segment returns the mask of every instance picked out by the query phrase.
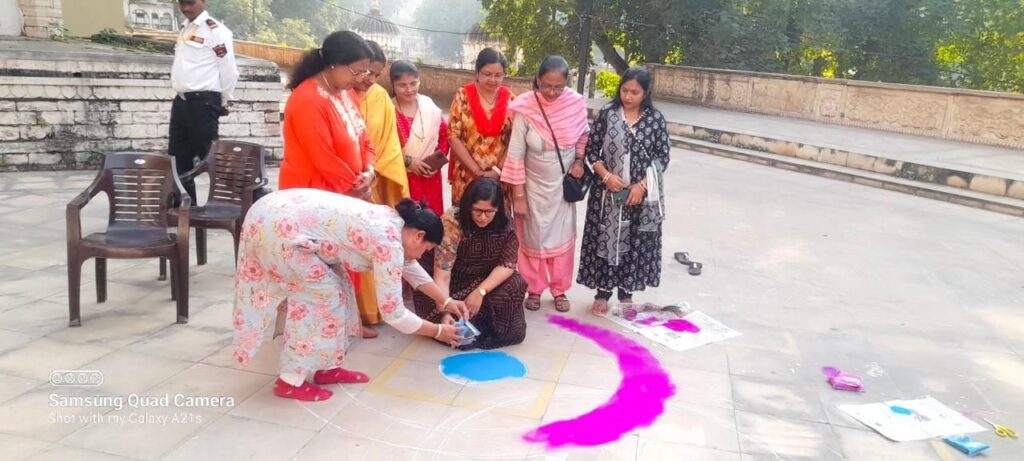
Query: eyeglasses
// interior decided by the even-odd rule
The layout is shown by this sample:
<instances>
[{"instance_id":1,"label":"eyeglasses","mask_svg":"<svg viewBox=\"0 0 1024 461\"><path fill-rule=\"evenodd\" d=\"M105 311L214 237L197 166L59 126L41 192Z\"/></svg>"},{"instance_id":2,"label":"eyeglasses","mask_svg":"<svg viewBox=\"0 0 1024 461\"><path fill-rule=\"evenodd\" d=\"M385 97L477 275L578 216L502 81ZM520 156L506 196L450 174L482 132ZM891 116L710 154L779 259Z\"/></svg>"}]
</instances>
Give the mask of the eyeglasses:
<instances>
[{"instance_id":1,"label":"eyeglasses","mask_svg":"<svg viewBox=\"0 0 1024 461\"><path fill-rule=\"evenodd\" d=\"M475 208L470 209L474 215L484 217L494 216L498 210L494 209L487 210L483 210Z\"/></svg>"},{"instance_id":2,"label":"eyeglasses","mask_svg":"<svg viewBox=\"0 0 1024 461\"><path fill-rule=\"evenodd\" d=\"M371 69L367 69L363 71L358 72L354 70L349 66L345 66L351 73L353 76L358 78L365 77L369 76L373 74L373 71Z\"/></svg>"},{"instance_id":3,"label":"eyeglasses","mask_svg":"<svg viewBox=\"0 0 1024 461\"><path fill-rule=\"evenodd\" d=\"M539 85L538 88L541 92L546 93L559 94L563 93L566 88L566 85L559 85L555 86L547 85Z\"/></svg>"}]
</instances>

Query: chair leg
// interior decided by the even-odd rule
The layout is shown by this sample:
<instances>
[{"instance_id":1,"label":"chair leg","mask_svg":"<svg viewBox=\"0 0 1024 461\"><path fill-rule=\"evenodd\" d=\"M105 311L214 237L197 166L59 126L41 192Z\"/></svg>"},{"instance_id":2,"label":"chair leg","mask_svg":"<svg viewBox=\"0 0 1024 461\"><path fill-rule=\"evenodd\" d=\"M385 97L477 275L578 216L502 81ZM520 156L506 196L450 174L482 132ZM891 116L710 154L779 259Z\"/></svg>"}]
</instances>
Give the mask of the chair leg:
<instances>
[{"instance_id":1,"label":"chair leg","mask_svg":"<svg viewBox=\"0 0 1024 461\"><path fill-rule=\"evenodd\" d=\"M96 279L97 303L102 303L106 301L107 297L107 262L106 258L95 258Z\"/></svg>"},{"instance_id":2,"label":"chair leg","mask_svg":"<svg viewBox=\"0 0 1024 461\"><path fill-rule=\"evenodd\" d=\"M171 300L177 300L178 296L178 287L177 283L178 275L177 269L178 263L175 259L170 259L170 276Z\"/></svg>"},{"instance_id":3,"label":"chair leg","mask_svg":"<svg viewBox=\"0 0 1024 461\"><path fill-rule=\"evenodd\" d=\"M196 241L196 245L197 265L205 265L207 262L207 229L198 227L195 229Z\"/></svg>"},{"instance_id":4,"label":"chair leg","mask_svg":"<svg viewBox=\"0 0 1024 461\"><path fill-rule=\"evenodd\" d=\"M240 226L236 225L230 229L232 234L234 245L234 260L237 268L239 246L240 244L240 234L241 230Z\"/></svg>"},{"instance_id":5,"label":"chair leg","mask_svg":"<svg viewBox=\"0 0 1024 461\"><path fill-rule=\"evenodd\" d=\"M178 264L177 280L178 290L177 307L177 324L187 324L189 316L189 265L187 260Z\"/></svg>"},{"instance_id":6,"label":"chair leg","mask_svg":"<svg viewBox=\"0 0 1024 461\"><path fill-rule=\"evenodd\" d=\"M80 309L81 273L81 267L83 262L79 260L77 256L69 254L68 269L69 307L69 327L77 327L81 326Z\"/></svg>"},{"instance_id":7,"label":"chair leg","mask_svg":"<svg viewBox=\"0 0 1024 461\"><path fill-rule=\"evenodd\" d=\"M167 267L166 269L167 262L166 258L162 257L159 260L159 273L158 280L161 281L167 280Z\"/></svg>"}]
</instances>

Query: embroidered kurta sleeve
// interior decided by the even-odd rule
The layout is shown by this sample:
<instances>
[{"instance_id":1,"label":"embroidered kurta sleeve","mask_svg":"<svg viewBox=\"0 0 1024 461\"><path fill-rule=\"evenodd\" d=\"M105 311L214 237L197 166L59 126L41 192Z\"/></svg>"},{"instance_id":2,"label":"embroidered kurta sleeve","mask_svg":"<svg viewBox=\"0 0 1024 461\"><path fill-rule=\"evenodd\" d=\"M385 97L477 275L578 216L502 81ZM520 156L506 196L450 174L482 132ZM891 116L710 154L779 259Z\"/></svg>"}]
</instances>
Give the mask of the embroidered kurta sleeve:
<instances>
[{"instance_id":1,"label":"embroidered kurta sleeve","mask_svg":"<svg viewBox=\"0 0 1024 461\"><path fill-rule=\"evenodd\" d=\"M435 248L435 255L434 270L452 271L458 252L458 248L462 238L462 233L456 215L457 217L458 207L451 207L445 213L442 218L444 230L444 236L440 245Z\"/></svg>"},{"instance_id":2,"label":"embroidered kurta sleeve","mask_svg":"<svg viewBox=\"0 0 1024 461\"><path fill-rule=\"evenodd\" d=\"M300 146L300 150L307 153L315 168L326 183L330 186L331 190L345 193L349 191L358 172L354 172L335 151L335 146L333 142L330 112L334 110L325 99L322 103L318 103L302 110L296 110L289 113L286 122L293 122L291 127L297 135L295 138Z\"/></svg>"},{"instance_id":3,"label":"embroidered kurta sleeve","mask_svg":"<svg viewBox=\"0 0 1024 461\"><path fill-rule=\"evenodd\" d=\"M466 115L464 112L465 108L465 91L461 89L456 92L450 107L449 124L449 128L448 139L462 139L464 134L464 130L463 121Z\"/></svg>"},{"instance_id":4,"label":"embroidered kurta sleeve","mask_svg":"<svg viewBox=\"0 0 1024 461\"><path fill-rule=\"evenodd\" d=\"M439 130L437 149L437 151L441 152L447 155L450 149L449 136L449 126L447 121L442 118L440 123Z\"/></svg>"},{"instance_id":5,"label":"embroidered kurta sleeve","mask_svg":"<svg viewBox=\"0 0 1024 461\"><path fill-rule=\"evenodd\" d=\"M517 270L517 264L519 256L519 241L516 232L511 230L505 234L505 241L502 247L502 255L500 265L509 269Z\"/></svg>"},{"instance_id":6,"label":"embroidered kurta sleeve","mask_svg":"<svg viewBox=\"0 0 1024 461\"><path fill-rule=\"evenodd\" d=\"M370 138L368 130L363 130L359 136L360 150L364 169L366 165L375 165L377 160L376 150L371 139Z\"/></svg>"},{"instance_id":7,"label":"embroidered kurta sleeve","mask_svg":"<svg viewBox=\"0 0 1024 461\"><path fill-rule=\"evenodd\" d=\"M585 150L587 162L593 164L603 159L602 153L604 137L607 129L607 121L608 109L604 109L599 112L592 125Z\"/></svg>"},{"instance_id":8,"label":"embroidered kurta sleeve","mask_svg":"<svg viewBox=\"0 0 1024 461\"><path fill-rule=\"evenodd\" d=\"M662 172L666 171L668 165L670 160L670 153L671 145L666 121L660 112L655 111L655 118L654 122L655 128L652 153L652 163Z\"/></svg>"},{"instance_id":9,"label":"embroidered kurta sleeve","mask_svg":"<svg viewBox=\"0 0 1024 461\"><path fill-rule=\"evenodd\" d=\"M419 263L418 261L414 260L406 262L403 271L403 279L416 289L425 284L431 283L433 279Z\"/></svg>"},{"instance_id":10,"label":"embroidered kurta sleeve","mask_svg":"<svg viewBox=\"0 0 1024 461\"><path fill-rule=\"evenodd\" d=\"M371 243L370 250L373 263L373 272L378 303L380 312L384 321L404 334L411 334L418 330L424 321L414 313L405 308L402 296L402 287L401 282L405 268L404 253L400 238L401 232L401 225L389 220L384 225L369 226L377 235L370 236Z\"/></svg>"},{"instance_id":11,"label":"embroidered kurta sleeve","mask_svg":"<svg viewBox=\"0 0 1024 461\"><path fill-rule=\"evenodd\" d=\"M586 152L586 148L588 143L589 137L589 132L584 132L580 137L576 145L575 149L575 153L577 157L581 158L585 156Z\"/></svg>"},{"instance_id":12,"label":"embroidered kurta sleeve","mask_svg":"<svg viewBox=\"0 0 1024 461\"><path fill-rule=\"evenodd\" d=\"M527 126L527 122L523 116L517 114L514 118L506 157L501 176L501 181L514 185L522 185L526 183L525 166L525 158L527 150L527 144L526 139L528 131Z\"/></svg>"}]
</instances>

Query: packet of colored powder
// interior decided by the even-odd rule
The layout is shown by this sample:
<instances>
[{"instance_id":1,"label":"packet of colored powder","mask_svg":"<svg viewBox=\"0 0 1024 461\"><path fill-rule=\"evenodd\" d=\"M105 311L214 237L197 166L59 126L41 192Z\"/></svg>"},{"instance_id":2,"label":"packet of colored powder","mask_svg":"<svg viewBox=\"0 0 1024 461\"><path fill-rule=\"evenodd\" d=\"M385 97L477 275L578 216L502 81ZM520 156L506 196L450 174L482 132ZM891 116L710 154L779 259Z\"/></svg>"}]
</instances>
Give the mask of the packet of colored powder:
<instances>
[{"instance_id":1,"label":"packet of colored powder","mask_svg":"<svg viewBox=\"0 0 1024 461\"><path fill-rule=\"evenodd\" d=\"M947 436L943 440L948 444L956 448L971 457L989 449L991 447L984 443L973 440L970 436L964 435Z\"/></svg>"},{"instance_id":2,"label":"packet of colored powder","mask_svg":"<svg viewBox=\"0 0 1024 461\"><path fill-rule=\"evenodd\" d=\"M473 343L480 332L474 325L467 320L463 319L456 322L455 326L462 328L462 338L458 345L463 346L468 345Z\"/></svg>"},{"instance_id":3,"label":"packet of colored powder","mask_svg":"<svg viewBox=\"0 0 1024 461\"><path fill-rule=\"evenodd\" d=\"M860 376L840 370L834 367L824 367L820 370L826 376L829 383L835 390L843 390L860 392L864 391L862 379Z\"/></svg>"}]
</instances>

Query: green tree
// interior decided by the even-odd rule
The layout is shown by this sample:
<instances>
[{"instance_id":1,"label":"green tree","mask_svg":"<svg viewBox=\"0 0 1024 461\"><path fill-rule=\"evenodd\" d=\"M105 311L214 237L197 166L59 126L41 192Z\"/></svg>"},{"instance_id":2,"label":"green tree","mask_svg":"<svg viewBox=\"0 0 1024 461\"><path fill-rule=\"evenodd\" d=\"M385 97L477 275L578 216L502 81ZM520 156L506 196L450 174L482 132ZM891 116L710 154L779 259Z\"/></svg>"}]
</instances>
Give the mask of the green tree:
<instances>
[{"instance_id":1,"label":"green tree","mask_svg":"<svg viewBox=\"0 0 1024 461\"><path fill-rule=\"evenodd\" d=\"M936 60L944 71L940 77L944 83L954 86L978 89L998 90L1024 93L1024 0L1000 0L943 2L936 0L937 8L946 8L938 12L950 20L951 33L937 45Z\"/></svg>"},{"instance_id":2,"label":"green tree","mask_svg":"<svg viewBox=\"0 0 1024 461\"><path fill-rule=\"evenodd\" d=\"M352 15L338 7L338 0L273 0L270 4L270 11L275 19L284 19L288 18L304 20L308 22L312 36L319 42L324 37L334 31L347 29L352 19Z\"/></svg>"}]
</instances>

